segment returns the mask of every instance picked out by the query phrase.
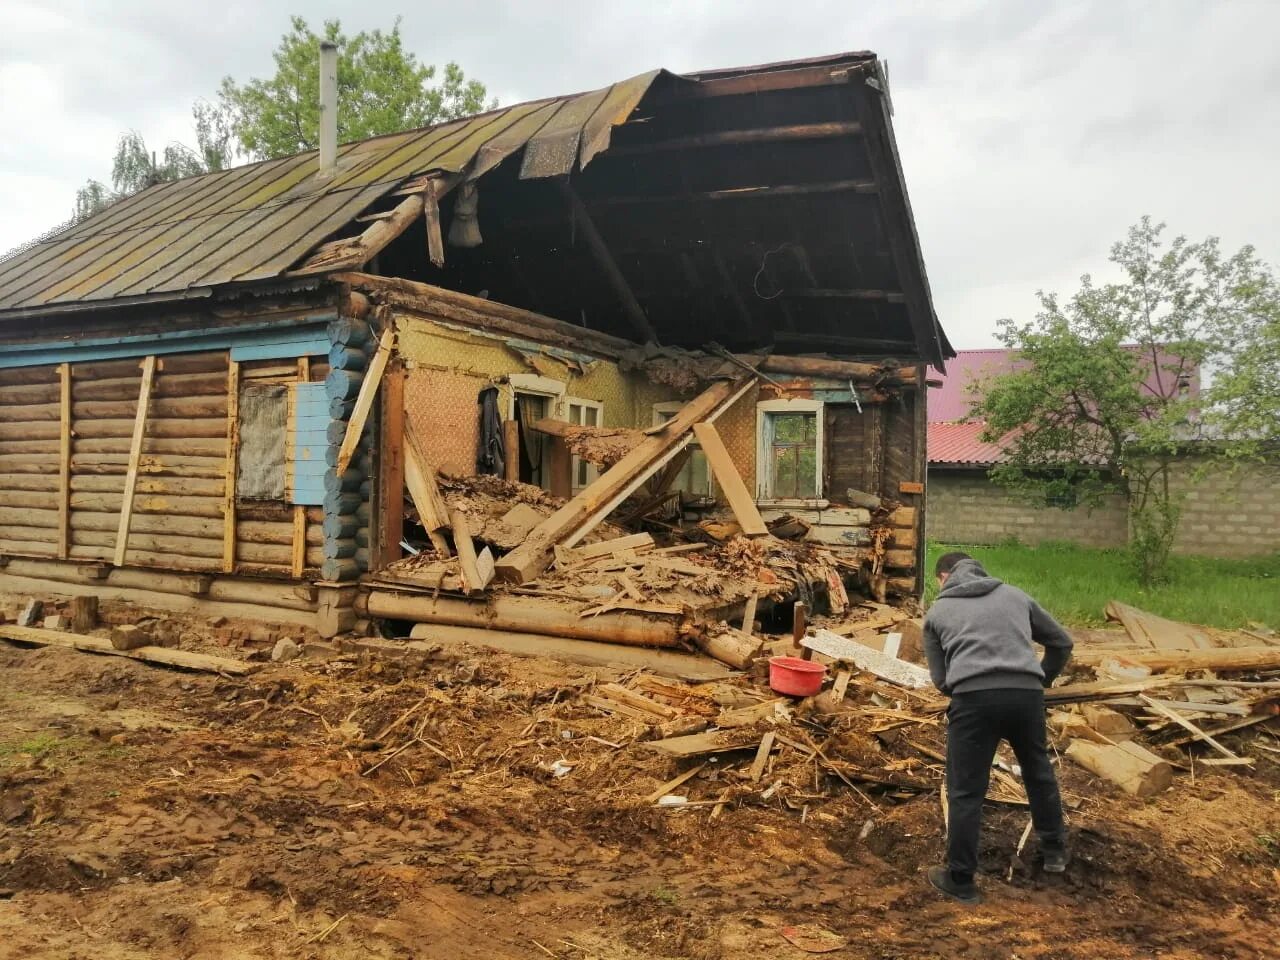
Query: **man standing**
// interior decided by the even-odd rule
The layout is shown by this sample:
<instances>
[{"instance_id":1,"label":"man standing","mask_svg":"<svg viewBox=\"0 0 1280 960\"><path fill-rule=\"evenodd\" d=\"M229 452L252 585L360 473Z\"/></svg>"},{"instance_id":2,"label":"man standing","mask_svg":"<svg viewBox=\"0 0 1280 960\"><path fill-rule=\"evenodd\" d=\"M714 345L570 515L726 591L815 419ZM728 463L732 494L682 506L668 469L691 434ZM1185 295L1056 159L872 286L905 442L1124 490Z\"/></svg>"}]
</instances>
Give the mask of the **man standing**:
<instances>
[{"instance_id":1,"label":"man standing","mask_svg":"<svg viewBox=\"0 0 1280 960\"><path fill-rule=\"evenodd\" d=\"M966 553L954 552L939 557L935 571L941 590L926 618L923 631L926 656L934 686L952 698L948 711L946 766L949 823L947 844L948 864L928 869L929 882L943 893L967 905L982 902L975 881L983 801L988 789L992 762L1001 739L1009 741L1021 768L1046 872L1064 873L1068 862L1065 829L1058 786L1047 748L1043 689L1051 684L1069 660L1073 641L1064 628L1023 591L987 574L979 562ZM1037 657L1033 642L1045 647L1043 661Z\"/></svg>"}]
</instances>

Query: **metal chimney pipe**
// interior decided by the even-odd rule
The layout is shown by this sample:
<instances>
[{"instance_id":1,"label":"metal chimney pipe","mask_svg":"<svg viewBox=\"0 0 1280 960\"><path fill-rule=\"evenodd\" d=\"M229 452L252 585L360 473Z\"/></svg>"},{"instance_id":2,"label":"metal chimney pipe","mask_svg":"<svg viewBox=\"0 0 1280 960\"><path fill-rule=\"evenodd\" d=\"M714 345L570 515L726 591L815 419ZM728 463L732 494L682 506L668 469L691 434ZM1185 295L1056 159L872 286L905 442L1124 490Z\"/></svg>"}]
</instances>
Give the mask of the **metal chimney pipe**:
<instances>
[{"instance_id":1,"label":"metal chimney pipe","mask_svg":"<svg viewBox=\"0 0 1280 960\"><path fill-rule=\"evenodd\" d=\"M337 85L337 70L338 52L336 44L323 40L320 44L319 73L320 101L319 130L319 177L329 177L335 172L337 159L337 116L338 108Z\"/></svg>"}]
</instances>

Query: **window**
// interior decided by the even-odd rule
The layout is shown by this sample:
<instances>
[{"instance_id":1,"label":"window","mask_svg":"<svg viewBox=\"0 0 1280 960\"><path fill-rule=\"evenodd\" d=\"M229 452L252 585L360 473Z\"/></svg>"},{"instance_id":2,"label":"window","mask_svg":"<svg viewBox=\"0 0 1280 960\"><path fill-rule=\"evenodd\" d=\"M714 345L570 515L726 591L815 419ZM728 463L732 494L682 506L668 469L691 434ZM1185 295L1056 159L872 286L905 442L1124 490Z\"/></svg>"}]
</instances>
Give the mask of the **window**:
<instances>
[{"instance_id":1,"label":"window","mask_svg":"<svg viewBox=\"0 0 1280 960\"><path fill-rule=\"evenodd\" d=\"M774 501L811 500L821 497L823 450L822 402L816 400L769 400L758 405L757 487L759 499Z\"/></svg>"},{"instance_id":2,"label":"window","mask_svg":"<svg viewBox=\"0 0 1280 960\"><path fill-rule=\"evenodd\" d=\"M603 404L597 401L574 398L566 398L567 422L573 425L595 427L603 425ZM571 468L572 486L575 493L587 486L599 476L598 467L574 455Z\"/></svg>"},{"instance_id":3,"label":"window","mask_svg":"<svg viewBox=\"0 0 1280 960\"><path fill-rule=\"evenodd\" d=\"M692 453L670 488L684 493L687 499L715 498L714 478L707 464L705 454L694 440L688 448ZM670 420L686 405L683 400L653 404L653 425L657 426Z\"/></svg>"},{"instance_id":4,"label":"window","mask_svg":"<svg viewBox=\"0 0 1280 960\"><path fill-rule=\"evenodd\" d=\"M562 419L565 385L560 381L534 374L512 374L508 379L512 389L510 401L510 418L519 422L520 447L518 455L520 481L551 490L550 437L531 429L531 423L543 418Z\"/></svg>"}]
</instances>

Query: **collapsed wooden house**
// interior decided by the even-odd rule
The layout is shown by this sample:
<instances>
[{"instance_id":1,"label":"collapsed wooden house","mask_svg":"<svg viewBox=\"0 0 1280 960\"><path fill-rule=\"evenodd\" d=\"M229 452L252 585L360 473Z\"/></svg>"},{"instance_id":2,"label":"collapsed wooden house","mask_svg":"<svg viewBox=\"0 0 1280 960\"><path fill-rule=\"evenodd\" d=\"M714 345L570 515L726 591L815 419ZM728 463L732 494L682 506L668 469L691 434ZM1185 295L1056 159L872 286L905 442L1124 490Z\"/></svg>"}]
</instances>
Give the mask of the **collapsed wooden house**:
<instances>
[{"instance_id":1,"label":"collapsed wooden house","mask_svg":"<svg viewBox=\"0 0 1280 960\"><path fill-rule=\"evenodd\" d=\"M917 593L923 552L926 368L953 355L934 313L893 136L887 79L872 53L680 76L658 70L591 93L526 103L434 127L343 145L331 159L312 152L156 185L0 263L0 593L88 594L160 608L303 623L330 637L366 618L539 630L624 640L670 646L688 630L689 613L720 618L755 602L755 587L672 608L615 593L589 618L529 583L615 553L615 547L582 550L612 521L663 532L696 519L753 537L777 530L841 556L840 577L877 593ZM482 471L527 486L494 488L527 502L502 536L485 538L465 485L448 497L450 483Z\"/></svg>"}]
</instances>

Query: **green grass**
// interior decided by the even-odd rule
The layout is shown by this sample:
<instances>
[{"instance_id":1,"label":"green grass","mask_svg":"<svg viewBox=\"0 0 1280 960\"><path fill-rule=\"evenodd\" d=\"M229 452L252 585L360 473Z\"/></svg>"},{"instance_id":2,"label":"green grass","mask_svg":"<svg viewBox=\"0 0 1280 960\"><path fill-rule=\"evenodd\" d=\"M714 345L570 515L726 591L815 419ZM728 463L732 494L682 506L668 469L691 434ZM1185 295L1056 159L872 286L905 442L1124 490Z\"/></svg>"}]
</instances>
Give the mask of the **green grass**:
<instances>
[{"instance_id":1,"label":"green grass","mask_svg":"<svg viewBox=\"0 0 1280 960\"><path fill-rule=\"evenodd\" d=\"M1074 625L1103 625L1103 609L1108 600L1118 600L1166 618L1224 628L1240 628L1253 621L1280 628L1280 553L1248 560L1229 560L1178 555L1172 558L1169 581L1149 590L1140 586L1123 551L1091 549L1064 543L1048 543L1035 547L1014 543L971 547L930 542L928 552L926 603L936 595L936 584L931 574L938 555L955 549L971 553L993 575L1025 590L1062 621Z\"/></svg>"}]
</instances>

